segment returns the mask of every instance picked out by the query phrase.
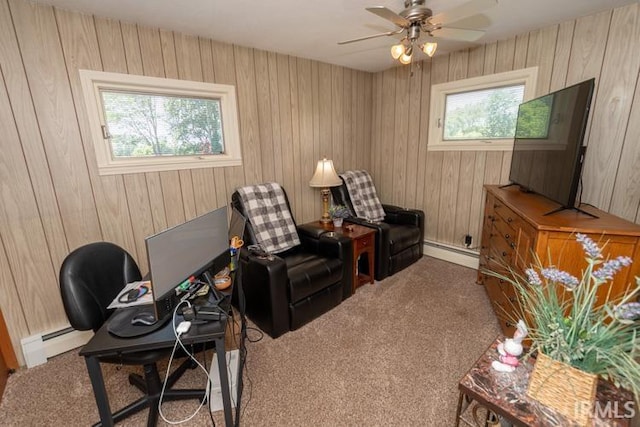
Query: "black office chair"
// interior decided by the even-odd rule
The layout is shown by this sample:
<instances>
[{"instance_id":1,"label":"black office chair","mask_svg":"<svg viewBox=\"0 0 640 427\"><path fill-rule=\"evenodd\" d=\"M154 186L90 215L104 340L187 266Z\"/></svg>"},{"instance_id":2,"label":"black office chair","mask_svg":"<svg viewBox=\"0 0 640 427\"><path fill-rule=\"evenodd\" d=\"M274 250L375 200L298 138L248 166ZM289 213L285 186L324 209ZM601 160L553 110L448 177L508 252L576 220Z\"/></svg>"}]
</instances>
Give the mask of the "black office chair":
<instances>
[{"instance_id":1,"label":"black office chair","mask_svg":"<svg viewBox=\"0 0 640 427\"><path fill-rule=\"evenodd\" d=\"M78 330L90 330L97 331L107 320L114 310L108 310L107 307L128 282L141 280L141 274L137 265L129 253L115 244L104 242L97 242L80 247L69 254L62 264L59 277L63 304L68 318L72 327ZM144 378L136 374L129 374L129 382L146 394L136 401L112 414L115 423L145 408L149 407L148 426L156 426L158 416L158 404L162 386L156 363L170 355L172 349L164 349L97 358L100 362L130 365L142 365L144 369ZM163 401L183 399L203 399L204 390L174 390L170 388L188 368L193 367L192 362L188 359L170 375L163 397Z\"/></svg>"}]
</instances>

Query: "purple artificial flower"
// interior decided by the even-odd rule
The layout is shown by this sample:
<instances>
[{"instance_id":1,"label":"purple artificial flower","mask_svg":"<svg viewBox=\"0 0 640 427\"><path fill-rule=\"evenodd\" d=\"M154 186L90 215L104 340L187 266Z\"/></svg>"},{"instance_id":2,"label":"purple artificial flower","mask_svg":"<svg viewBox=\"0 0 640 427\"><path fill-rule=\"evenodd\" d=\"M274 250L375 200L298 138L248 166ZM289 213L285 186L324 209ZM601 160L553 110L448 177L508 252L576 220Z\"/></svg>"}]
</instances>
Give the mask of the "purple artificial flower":
<instances>
[{"instance_id":1,"label":"purple artificial flower","mask_svg":"<svg viewBox=\"0 0 640 427\"><path fill-rule=\"evenodd\" d=\"M537 286L541 286L542 282L539 276L536 271L532 268L529 268L525 270L525 271L527 278L527 280L530 285Z\"/></svg>"},{"instance_id":2,"label":"purple artificial flower","mask_svg":"<svg viewBox=\"0 0 640 427\"><path fill-rule=\"evenodd\" d=\"M640 319L640 302L630 302L620 305L615 308L615 314L618 319L631 320L635 320Z\"/></svg>"},{"instance_id":3,"label":"purple artificial flower","mask_svg":"<svg viewBox=\"0 0 640 427\"><path fill-rule=\"evenodd\" d=\"M564 285L568 290L572 290L579 284L579 280L575 277L566 272L560 270L554 267L542 269L541 273L547 280Z\"/></svg>"},{"instance_id":4,"label":"purple artificial flower","mask_svg":"<svg viewBox=\"0 0 640 427\"><path fill-rule=\"evenodd\" d=\"M576 241L582 244L583 250L589 257L593 259L602 258L601 250L598 246L592 239L585 235L577 232L576 237Z\"/></svg>"},{"instance_id":5,"label":"purple artificial flower","mask_svg":"<svg viewBox=\"0 0 640 427\"><path fill-rule=\"evenodd\" d=\"M593 272L593 276L597 279L602 281L607 280L612 280L615 274L619 271L624 267L629 266L632 262L632 258L625 256L619 256L612 260L607 261L597 270Z\"/></svg>"}]
</instances>

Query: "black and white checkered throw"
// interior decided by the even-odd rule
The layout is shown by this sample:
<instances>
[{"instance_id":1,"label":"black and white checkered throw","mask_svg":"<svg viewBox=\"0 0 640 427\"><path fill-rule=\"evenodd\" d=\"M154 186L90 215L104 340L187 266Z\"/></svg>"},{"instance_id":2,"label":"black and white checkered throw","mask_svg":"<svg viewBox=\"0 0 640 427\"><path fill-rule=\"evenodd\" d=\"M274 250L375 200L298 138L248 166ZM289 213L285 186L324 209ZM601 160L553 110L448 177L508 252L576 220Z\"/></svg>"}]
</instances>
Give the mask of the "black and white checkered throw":
<instances>
[{"instance_id":1,"label":"black and white checkered throw","mask_svg":"<svg viewBox=\"0 0 640 427\"><path fill-rule=\"evenodd\" d=\"M346 171L340 175L344 180L357 217L365 218L370 221L380 221L384 220L385 214L381 202L377 196L374 184L368 172L363 170L358 170L354 171Z\"/></svg>"},{"instance_id":2,"label":"black and white checkered throw","mask_svg":"<svg viewBox=\"0 0 640 427\"><path fill-rule=\"evenodd\" d=\"M266 183L238 188L237 190L244 206L247 218L253 229L257 242L267 253L277 254L293 247L301 243L290 211L287 205L284 191L278 183Z\"/></svg>"}]
</instances>

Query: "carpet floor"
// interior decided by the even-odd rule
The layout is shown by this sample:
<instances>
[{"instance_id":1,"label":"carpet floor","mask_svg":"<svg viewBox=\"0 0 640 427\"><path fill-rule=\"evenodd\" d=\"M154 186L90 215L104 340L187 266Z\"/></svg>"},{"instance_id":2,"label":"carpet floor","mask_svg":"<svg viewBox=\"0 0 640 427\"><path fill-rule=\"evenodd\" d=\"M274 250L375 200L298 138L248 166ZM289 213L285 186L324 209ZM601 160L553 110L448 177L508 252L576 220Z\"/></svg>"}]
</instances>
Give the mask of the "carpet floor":
<instances>
[{"instance_id":1,"label":"carpet floor","mask_svg":"<svg viewBox=\"0 0 640 427\"><path fill-rule=\"evenodd\" d=\"M261 341L247 344L248 353L242 409L241 426L453 426L458 395L457 382L500 332L483 287L475 285L476 271L425 256L418 262L390 278L359 288L356 294L331 311L301 328L274 340L265 335ZM45 365L18 371L10 377L0 408L0 426L35 426L90 425L98 420L98 413L83 358L75 350L50 359ZM129 373L137 368L103 365L103 371L112 408L118 408L137 398L140 393L126 381ZM163 411L170 420L181 420L198 408L196 400L163 404ZM201 370L186 372L176 387L201 387L206 380ZM211 425L211 419L204 409L184 425L197 426ZM146 410L121 422L122 426L146 426ZM222 411L213 414L216 425L224 425ZM249 331L250 339L259 336L255 331ZM169 425L160 420L159 425Z\"/></svg>"}]
</instances>

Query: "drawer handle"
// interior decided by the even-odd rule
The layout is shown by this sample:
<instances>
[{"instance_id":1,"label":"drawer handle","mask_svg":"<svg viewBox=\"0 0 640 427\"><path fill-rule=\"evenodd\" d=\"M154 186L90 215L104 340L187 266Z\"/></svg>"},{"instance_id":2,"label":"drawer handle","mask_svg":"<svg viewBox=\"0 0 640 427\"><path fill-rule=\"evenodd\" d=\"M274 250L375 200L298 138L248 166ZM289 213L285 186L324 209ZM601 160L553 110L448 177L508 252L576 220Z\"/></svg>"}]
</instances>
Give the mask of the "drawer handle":
<instances>
[{"instance_id":1,"label":"drawer handle","mask_svg":"<svg viewBox=\"0 0 640 427\"><path fill-rule=\"evenodd\" d=\"M512 249L515 249L516 246L515 243L511 243L510 246Z\"/></svg>"},{"instance_id":2,"label":"drawer handle","mask_svg":"<svg viewBox=\"0 0 640 427\"><path fill-rule=\"evenodd\" d=\"M504 280L503 279L499 279L499 283L502 283L500 284L504 283Z\"/></svg>"},{"instance_id":3,"label":"drawer handle","mask_svg":"<svg viewBox=\"0 0 640 427\"><path fill-rule=\"evenodd\" d=\"M503 257L506 257L507 256L507 252L505 251L503 251L502 254Z\"/></svg>"},{"instance_id":4,"label":"drawer handle","mask_svg":"<svg viewBox=\"0 0 640 427\"><path fill-rule=\"evenodd\" d=\"M510 234L506 233L508 234L505 234L505 239L509 239L510 238Z\"/></svg>"},{"instance_id":5,"label":"drawer handle","mask_svg":"<svg viewBox=\"0 0 640 427\"><path fill-rule=\"evenodd\" d=\"M511 296L513 297L509 297L509 301L513 303L515 303L517 299L516 298L516 297Z\"/></svg>"},{"instance_id":6,"label":"drawer handle","mask_svg":"<svg viewBox=\"0 0 640 427\"><path fill-rule=\"evenodd\" d=\"M513 220L510 216L507 220L510 224Z\"/></svg>"}]
</instances>

